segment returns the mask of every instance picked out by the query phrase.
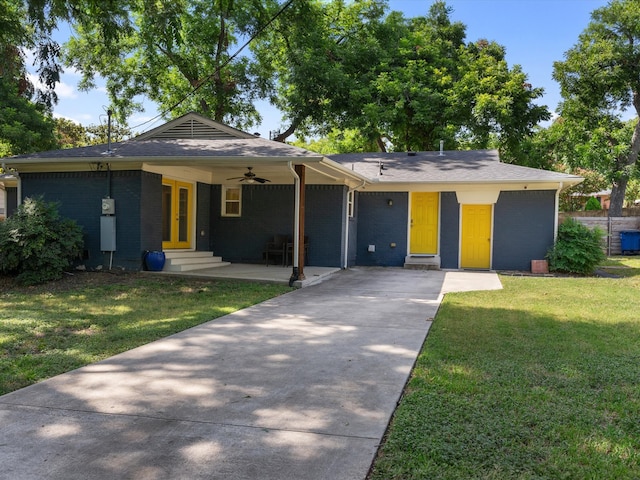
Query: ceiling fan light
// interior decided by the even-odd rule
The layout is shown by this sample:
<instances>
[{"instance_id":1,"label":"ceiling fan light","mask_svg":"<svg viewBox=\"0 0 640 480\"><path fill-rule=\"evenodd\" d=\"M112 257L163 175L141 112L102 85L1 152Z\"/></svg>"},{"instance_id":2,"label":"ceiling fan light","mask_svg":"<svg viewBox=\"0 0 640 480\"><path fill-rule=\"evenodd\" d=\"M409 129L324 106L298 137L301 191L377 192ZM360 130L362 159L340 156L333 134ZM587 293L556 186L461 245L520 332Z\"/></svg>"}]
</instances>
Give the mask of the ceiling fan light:
<instances>
[{"instance_id":1,"label":"ceiling fan light","mask_svg":"<svg viewBox=\"0 0 640 480\"><path fill-rule=\"evenodd\" d=\"M252 178L247 178L246 181L247 183L252 184L256 181Z\"/></svg>"}]
</instances>

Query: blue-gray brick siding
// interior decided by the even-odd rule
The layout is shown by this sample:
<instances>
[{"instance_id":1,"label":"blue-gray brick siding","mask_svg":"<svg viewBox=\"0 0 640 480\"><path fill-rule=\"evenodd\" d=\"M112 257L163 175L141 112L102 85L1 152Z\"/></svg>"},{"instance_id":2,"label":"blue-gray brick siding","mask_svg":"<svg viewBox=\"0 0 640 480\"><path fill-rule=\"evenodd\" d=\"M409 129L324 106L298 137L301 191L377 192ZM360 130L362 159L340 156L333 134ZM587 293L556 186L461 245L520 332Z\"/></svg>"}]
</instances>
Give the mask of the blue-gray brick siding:
<instances>
[{"instance_id":1,"label":"blue-gray brick siding","mask_svg":"<svg viewBox=\"0 0 640 480\"><path fill-rule=\"evenodd\" d=\"M241 217L225 217L221 215L222 193L222 187L218 185L211 185L211 248L217 256L222 256L224 260L236 263L259 263L263 261L263 252L265 244L276 234L291 235L293 228L293 186L285 185L257 185L242 185L241 210Z\"/></svg>"},{"instance_id":2,"label":"blue-gray brick siding","mask_svg":"<svg viewBox=\"0 0 640 480\"><path fill-rule=\"evenodd\" d=\"M210 185L210 210L211 226L210 230L211 248L216 255L222 256L225 261L240 263L260 263L264 261L263 254L265 244L275 235L292 235L294 222L294 185L257 185L242 185L242 213L240 217L225 217L221 215L222 187L218 185ZM309 238L309 256L307 264L317 266L331 266L340 267L342 262L341 247L344 240L344 213L346 206L346 187L338 186L308 185L305 192L306 198L305 233Z\"/></svg>"},{"instance_id":3,"label":"blue-gray brick siding","mask_svg":"<svg viewBox=\"0 0 640 480\"><path fill-rule=\"evenodd\" d=\"M145 172L140 172L141 178L140 213L140 223L141 227L140 236L140 250L143 252L149 250L162 250L162 206L161 202L162 194L162 175ZM135 232L136 224L133 220L131 226L133 232Z\"/></svg>"},{"instance_id":4,"label":"blue-gray brick siding","mask_svg":"<svg viewBox=\"0 0 640 480\"><path fill-rule=\"evenodd\" d=\"M143 251L161 248L160 195L162 178L158 175L139 171L117 171L113 172L99 171L95 172L25 173L21 175L23 197L43 196L45 200L58 202L60 215L74 220L83 228L85 244L88 256L84 263L89 267L112 264L112 266L136 270L141 268ZM100 231L101 199L108 195L115 199L116 217L116 250L111 261L108 253L100 252Z\"/></svg>"},{"instance_id":5,"label":"blue-gray brick siding","mask_svg":"<svg viewBox=\"0 0 640 480\"><path fill-rule=\"evenodd\" d=\"M347 201L347 188L343 186L309 185L306 190L306 209L305 232L309 237L309 265L320 266L341 267L344 262L343 254L344 249L345 233L344 227L346 215Z\"/></svg>"},{"instance_id":6,"label":"blue-gray brick siding","mask_svg":"<svg viewBox=\"0 0 640 480\"><path fill-rule=\"evenodd\" d=\"M446 269L457 269L459 256L459 223L460 207L455 192L442 192L440 196L440 238L439 245L441 268Z\"/></svg>"},{"instance_id":7,"label":"blue-gray brick siding","mask_svg":"<svg viewBox=\"0 0 640 480\"><path fill-rule=\"evenodd\" d=\"M555 202L555 191L551 190L544 191L502 191L494 208L493 255L493 263L492 268L496 270L529 270L531 266L531 260L544 259L549 248L553 245L554 237Z\"/></svg>"},{"instance_id":8,"label":"blue-gray brick siding","mask_svg":"<svg viewBox=\"0 0 640 480\"><path fill-rule=\"evenodd\" d=\"M211 242L212 204L212 189L210 184L197 183L196 188L196 226L195 233L196 237L195 242L196 250L201 251L208 251L212 250Z\"/></svg>"},{"instance_id":9,"label":"blue-gray brick siding","mask_svg":"<svg viewBox=\"0 0 640 480\"><path fill-rule=\"evenodd\" d=\"M17 187L7 187L5 191L6 195L7 206L6 215L7 217L13 214L18 205L17 198L18 191Z\"/></svg>"},{"instance_id":10,"label":"blue-gray brick siding","mask_svg":"<svg viewBox=\"0 0 640 480\"><path fill-rule=\"evenodd\" d=\"M408 192L358 192L357 248L355 261L357 265L368 266L403 266L407 250ZM375 252L368 252L369 245L375 245ZM392 200L393 204L389 206L389 200Z\"/></svg>"}]
</instances>

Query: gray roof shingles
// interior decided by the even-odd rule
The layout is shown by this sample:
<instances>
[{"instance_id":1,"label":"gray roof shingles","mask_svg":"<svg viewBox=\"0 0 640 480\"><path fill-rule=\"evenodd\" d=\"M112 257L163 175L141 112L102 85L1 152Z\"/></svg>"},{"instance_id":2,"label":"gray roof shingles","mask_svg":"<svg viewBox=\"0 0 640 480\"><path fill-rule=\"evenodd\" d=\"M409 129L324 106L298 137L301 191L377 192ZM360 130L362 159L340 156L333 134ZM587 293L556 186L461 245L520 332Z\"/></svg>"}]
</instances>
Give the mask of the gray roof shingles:
<instances>
[{"instance_id":1,"label":"gray roof shingles","mask_svg":"<svg viewBox=\"0 0 640 480\"><path fill-rule=\"evenodd\" d=\"M111 155L107 154L107 144L49 151L11 157L15 159L43 159L64 161L65 159L82 158L103 158L108 156L112 158L170 158L205 157L214 158L218 157L298 158L310 157L317 158L322 155L286 144L263 139L257 137L248 139L165 139L133 140L115 143L111 145Z\"/></svg>"},{"instance_id":2,"label":"gray roof shingles","mask_svg":"<svg viewBox=\"0 0 640 480\"><path fill-rule=\"evenodd\" d=\"M360 153L327 155L329 159L375 182L384 183L439 183L556 182L569 181L575 184L580 177L549 171L502 163L496 150L472 150L468 151L435 151L404 153ZM111 154L106 153L106 145L100 145L43 152L12 157L19 160L38 160L42 163L53 163L83 159L120 159L127 161L150 159L228 158L319 159L322 155L286 144L255 137L242 139L166 139L132 140L111 144Z\"/></svg>"},{"instance_id":3,"label":"gray roof shingles","mask_svg":"<svg viewBox=\"0 0 640 480\"><path fill-rule=\"evenodd\" d=\"M363 153L331 155L330 158L344 167L382 183L426 182L430 183L521 182L548 182L575 181L581 177L555 172L502 163L496 150L474 150L470 151L435 151L404 153Z\"/></svg>"}]
</instances>

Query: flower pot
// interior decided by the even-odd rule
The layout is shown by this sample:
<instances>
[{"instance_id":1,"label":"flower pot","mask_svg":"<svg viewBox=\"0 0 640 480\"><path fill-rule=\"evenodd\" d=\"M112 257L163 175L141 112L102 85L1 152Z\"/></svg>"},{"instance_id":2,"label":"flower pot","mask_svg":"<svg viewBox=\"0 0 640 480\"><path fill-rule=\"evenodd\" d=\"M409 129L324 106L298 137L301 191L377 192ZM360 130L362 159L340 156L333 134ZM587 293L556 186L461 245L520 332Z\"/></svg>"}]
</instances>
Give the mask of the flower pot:
<instances>
[{"instance_id":1,"label":"flower pot","mask_svg":"<svg viewBox=\"0 0 640 480\"><path fill-rule=\"evenodd\" d=\"M166 260L165 253L161 251L148 251L145 255L144 259L147 270L152 271L162 271Z\"/></svg>"},{"instance_id":2,"label":"flower pot","mask_svg":"<svg viewBox=\"0 0 640 480\"><path fill-rule=\"evenodd\" d=\"M534 274L547 274L549 273L549 269L548 262L547 260L532 260L531 263L531 272Z\"/></svg>"}]
</instances>

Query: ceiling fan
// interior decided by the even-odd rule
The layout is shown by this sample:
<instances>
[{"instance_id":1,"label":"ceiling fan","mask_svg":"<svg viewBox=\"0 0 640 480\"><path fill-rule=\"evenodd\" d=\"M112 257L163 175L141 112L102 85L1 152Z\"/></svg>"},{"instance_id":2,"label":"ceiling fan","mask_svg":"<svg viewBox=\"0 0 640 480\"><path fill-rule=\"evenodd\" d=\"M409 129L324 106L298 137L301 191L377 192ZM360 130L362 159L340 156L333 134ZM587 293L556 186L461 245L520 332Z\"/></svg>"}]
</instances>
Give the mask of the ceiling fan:
<instances>
[{"instance_id":1,"label":"ceiling fan","mask_svg":"<svg viewBox=\"0 0 640 480\"><path fill-rule=\"evenodd\" d=\"M255 173L252 172L253 167L247 167L248 171L241 177L234 177L226 179L228 180L239 180L239 182L255 183L256 182L261 183L270 182L270 180L263 178L257 177Z\"/></svg>"}]
</instances>

